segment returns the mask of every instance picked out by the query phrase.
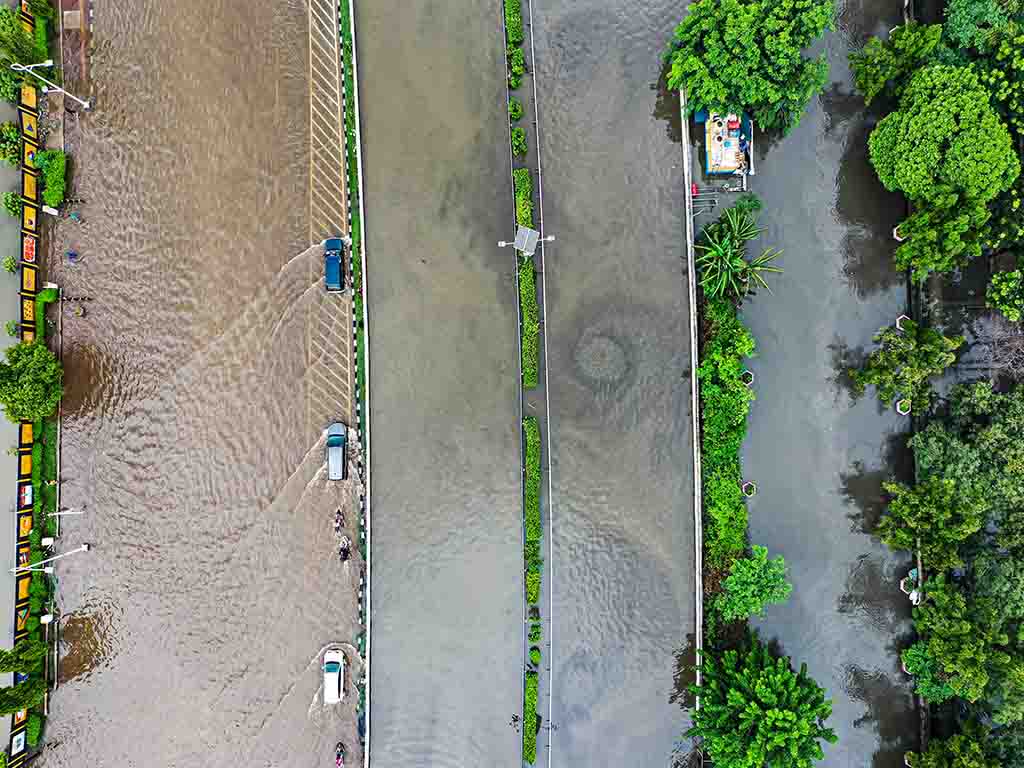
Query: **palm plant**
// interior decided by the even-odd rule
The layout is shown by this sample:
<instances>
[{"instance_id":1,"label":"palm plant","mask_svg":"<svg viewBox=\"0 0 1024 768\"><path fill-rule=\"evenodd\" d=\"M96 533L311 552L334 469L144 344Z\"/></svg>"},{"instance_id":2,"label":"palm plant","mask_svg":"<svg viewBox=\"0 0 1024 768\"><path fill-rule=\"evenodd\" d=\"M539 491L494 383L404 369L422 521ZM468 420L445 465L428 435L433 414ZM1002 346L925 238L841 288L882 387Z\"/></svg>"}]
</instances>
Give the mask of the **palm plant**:
<instances>
[{"instance_id":1,"label":"palm plant","mask_svg":"<svg viewBox=\"0 0 1024 768\"><path fill-rule=\"evenodd\" d=\"M733 207L726 210L722 218L705 229L704 242L695 246L701 253L695 261L701 272L700 284L708 296L714 298L726 296L741 300L751 291L752 283L760 285L770 292L770 288L764 278L764 273L781 273L782 269L771 264L782 252L772 248L765 249L760 256L748 261L746 254L746 243L762 233L750 211Z\"/></svg>"}]
</instances>

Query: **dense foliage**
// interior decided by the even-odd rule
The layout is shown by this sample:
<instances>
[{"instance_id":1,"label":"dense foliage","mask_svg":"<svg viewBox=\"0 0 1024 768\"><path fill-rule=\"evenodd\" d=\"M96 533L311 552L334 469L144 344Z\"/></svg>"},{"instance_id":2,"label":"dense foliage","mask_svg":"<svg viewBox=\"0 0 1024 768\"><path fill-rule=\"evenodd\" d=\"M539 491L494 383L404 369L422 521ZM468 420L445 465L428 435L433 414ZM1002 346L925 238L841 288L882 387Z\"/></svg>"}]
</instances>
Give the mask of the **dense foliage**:
<instances>
[{"instance_id":1,"label":"dense foliage","mask_svg":"<svg viewBox=\"0 0 1024 768\"><path fill-rule=\"evenodd\" d=\"M969 603L960 588L941 575L924 584L925 600L913 610L915 628L928 644L928 651L955 694L970 702L978 701L983 695L993 670L1005 665L1010 659L1004 648L1010 640L998 619L997 611L989 600L975 599Z\"/></svg>"},{"instance_id":2,"label":"dense foliage","mask_svg":"<svg viewBox=\"0 0 1024 768\"><path fill-rule=\"evenodd\" d=\"M942 32L942 25L922 25L910 22L894 29L886 42L872 36L862 50L850 53L850 61L856 87L868 105L889 86L898 94L902 89L903 80L928 60L939 43Z\"/></svg>"},{"instance_id":3,"label":"dense foliage","mask_svg":"<svg viewBox=\"0 0 1024 768\"><path fill-rule=\"evenodd\" d=\"M704 750L718 768L808 768L824 756L820 741L835 743L835 733L824 725L831 713L831 701L824 698L824 690L807 674L805 664L796 674L788 658L775 656L756 636L751 636L749 649L725 651L720 658L705 656L702 663L703 683L691 689L701 698L701 708L693 712L693 726L685 735L703 738Z\"/></svg>"},{"instance_id":4,"label":"dense foliage","mask_svg":"<svg viewBox=\"0 0 1024 768\"><path fill-rule=\"evenodd\" d=\"M1003 0L948 0L946 7L944 30L955 47L963 49L972 48L985 51L996 34L1006 29L1009 21L1007 10L1008 3Z\"/></svg>"},{"instance_id":5,"label":"dense foliage","mask_svg":"<svg viewBox=\"0 0 1024 768\"><path fill-rule=\"evenodd\" d=\"M897 397L909 399L916 410L923 411L930 405L932 394L929 378L940 375L955 359L955 352L964 342L963 337L946 337L933 329L922 327L907 319L902 332L894 327L883 328L874 338L878 346L869 356L863 368L851 370L850 374L857 392L863 392L868 385L875 386L879 400L889 402Z\"/></svg>"},{"instance_id":6,"label":"dense foliage","mask_svg":"<svg viewBox=\"0 0 1024 768\"><path fill-rule=\"evenodd\" d=\"M898 225L898 233L906 239L896 250L895 261L899 269L910 270L915 281L922 281L933 272L947 272L966 266L970 260L981 255L984 244L990 237L989 221L992 214L984 202L965 198L963 194L950 191L937 191L930 199L917 201L910 216Z\"/></svg>"},{"instance_id":7,"label":"dense foliage","mask_svg":"<svg viewBox=\"0 0 1024 768\"><path fill-rule=\"evenodd\" d=\"M41 51L33 36L26 32L15 9L3 4L0 8L0 58L4 63L4 68L8 68L11 62L16 62L27 65L39 63L45 60L46 56L45 51Z\"/></svg>"},{"instance_id":8,"label":"dense foliage","mask_svg":"<svg viewBox=\"0 0 1024 768\"><path fill-rule=\"evenodd\" d=\"M13 217L20 218L22 211L23 204L21 196L17 192L9 191L4 193L2 198L3 206L7 213Z\"/></svg>"},{"instance_id":9,"label":"dense foliage","mask_svg":"<svg viewBox=\"0 0 1024 768\"><path fill-rule=\"evenodd\" d=\"M915 679L915 691L930 703L941 703L953 697L954 691L947 681L945 673L939 668L931 654L927 642L919 641L902 652L901 658L906 669Z\"/></svg>"},{"instance_id":10,"label":"dense foliage","mask_svg":"<svg viewBox=\"0 0 1024 768\"><path fill-rule=\"evenodd\" d=\"M923 559L931 569L941 571L964 564L959 553L960 545L984 526L986 506L983 501L966 497L959 493L953 480L936 476L932 476L920 484L909 487L899 483L885 483L884 488L892 497L886 514L879 523L878 533L882 541L894 549L912 551L919 550Z\"/></svg>"},{"instance_id":11,"label":"dense foliage","mask_svg":"<svg viewBox=\"0 0 1024 768\"><path fill-rule=\"evenodd\" d=\"M1011 185L1021 170L1008 129L990 104L989 93L971 67L934 64L915 71L901 97L899 108L882 119L871 133L869 140L870 159L880 179L888 190L900 190L913 201L930 199L940 192L962 193L966 198L986 202Z\"/></svg>"},{"instance_id":12,"label":"dense foliage","mask_svg":"<svg viewBox=\"0 0 1024 768\"><path fill-rule=\"evenodd\" d=\"M539 541L542 537L540 502L542 472L541 465L541 438L538 420L532 416L527 416L523 422L525 453L524 508L526 541Z\"/></svg>"},{"instance_id":13,"label":"dense foliage","mask_svg":"<svg viewBox=\"0 0 1024 768\"><path fill-rule=\"evenodd\" d=\"M934 476L953 481L965 503L984 503L993 521L998 525L997 540L1005 548L1019 551L1024 545L1024 477L1019 468L1024 465L1024 387L1016 387L1006 394L995 392L990 383L979 383L954 387L948 395L948 413L942 420L934 420L910 440L920 478L925 479Z\"/></svg>"},{"instance_id":14,"label":"dense foliage","mask_svg":"<svg viewBox=\"0 0 1024 768\"><path fill-rule=\"evenodd\" d=\"M504 11L505 25L507 40L510 45L518 45L522 43L524 39L522 18L521 11L521 0L504 0Z\"/></svg>"},{"instance_id":15,"label":"dense foliage","mask_svg":"<svg viewBox=\"0 0 1024 768\"><path fill-rule=\"evenodd\" d=\"M11 165L16 167L20 165L21 157L21 137L20 130L16 124L12 122L5 122L0 125L0 157Z\"/></svg>"},{"instance_id":16,"label":"dense foliage","mask_svg":"<svg viewBox=\"0 0 1024 768\"><path fill-rule=\"evenodd\" d=\"M8 419L15 423L24 420L34 421L45 418L54 412L62 395L62 365L43 342L20 343L6 349L6 362L0 363L0 402Z\"/></svg>"},{"instance_id":17,"label":"dense foliage","mask_svg":"<svg viewBox=\"0 0 1024 768\"><path fill-rule=\"evenodd\" d=\"M720 568L729 568L731 561L746 549L747 511L740 485L741 479L739 452L746 430L746 419L754 394L741 380L744 359L754 353L754 339L742 323L733 304L723 299L709 299L705 301L703 314L704 340L699 369L702 433L701 449L702 457L705 550L709 565Z\"/></svg>"},{"instance_id":18,"label":"dense foliage","mask_svg":"<svg viewBox=\"0 0 1024 768\"><path fill-rule=\"evenodd\" d=\"M1012 322L1020 322L1024 308L1024 274L1019 270L994 273L991 277L986 296L986 302L989 307L996 309Z\"/></svg>"},{"instance_id":19,"label":"dense foliage","mask_svg":"<svg viewBox=\"0 0 1024 768\"><path fill-rule=\"evenodd\" d=\"M762 615L766 606L786 602L792 590L792 585L787 581L785 560L781 555L769 560L767 547L753 545L751 557L735 559L728 576L723 583L723 594L717 605L723 619L729 621L746 619L751 616Z\"/></svg>"},{"instance_id":20,"label":"dense foliage","mask_svg":"<svg viewBox=\"0 0 1024 768\"><path fill-rule=\"evenodd\" d=\"M978 63L980 78L990 91L998 109L1009 127L1018 137L1024 136L1024 26L1019 25L1011 31L999 36L998 43L987 57Z\"/></svg>"},{"instance_id":21,"label":"dense foliage","mask_svg":"<svg viewBox=\"0 0 1024 768\"><path fill-rule=\"evenodd\" d=\"M29 708L41 703L47 688L45 681L40 677L32 677L28 680L9 687L0 688L0 715L8 715L23 709Z\"/></svg>"},{"instance_id":22,"label":"dense foliage","mask_svg":"<svg viewBox=\"0 0 1024 768\"><path fill-rule=\"evenodd\" d=\"M698 0L689 6L688 13L675 31L668 84L673 89L686 88L690 110L704 109L726 113L747 111L761 128L787 131L797 124L810 99L821 91L827 82L828 68L824 56L812 59L801 54L826 30L834 28L834 3L830 0Z\"/></svg>"},{"instance_id":23,"label":"dense foliage","mask_svg":"<svg viewBox=\"0 0 1024 768\"><path fill-rule=\"evenodd\" d=\"M910 764L913 768L1001 768L999 762L986 755L983 740L970 733L955 735L945 740L933 739L929 740L927 750L923 753L911 753Z\"/></svg>"}]
</instances>

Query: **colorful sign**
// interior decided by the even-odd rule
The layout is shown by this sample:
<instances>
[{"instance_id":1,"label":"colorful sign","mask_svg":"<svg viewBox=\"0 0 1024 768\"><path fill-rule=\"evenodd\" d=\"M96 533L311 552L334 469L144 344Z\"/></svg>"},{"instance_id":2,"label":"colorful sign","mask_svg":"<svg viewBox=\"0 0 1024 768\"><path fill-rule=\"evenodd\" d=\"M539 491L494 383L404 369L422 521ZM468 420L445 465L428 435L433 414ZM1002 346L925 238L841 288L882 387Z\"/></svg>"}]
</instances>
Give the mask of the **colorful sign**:
<instances>
[{"instance_id":1,"label":"colorful sign","mask_svg":"<svg viewBox=\"0 0 1024 768\"><path fill-rule=\"evenodd\" d=\"M22 239L22 261L35 264L37 255L37 239L35 236L25 234Z\"/></svg>"}]
</instances>

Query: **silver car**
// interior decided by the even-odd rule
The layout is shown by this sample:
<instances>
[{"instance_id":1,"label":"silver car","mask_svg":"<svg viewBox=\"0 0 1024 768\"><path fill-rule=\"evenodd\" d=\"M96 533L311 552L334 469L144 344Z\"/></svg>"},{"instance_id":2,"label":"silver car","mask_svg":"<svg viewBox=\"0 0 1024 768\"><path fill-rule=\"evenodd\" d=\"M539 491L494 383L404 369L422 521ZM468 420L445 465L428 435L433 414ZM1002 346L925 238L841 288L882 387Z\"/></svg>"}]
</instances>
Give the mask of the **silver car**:
<instances>
[{"instance_id":1,"label":"silver car","mask_svg":"<svg viewBox=\"0 0 1024 768\"><path fill-rule=\"evenodd\" d=\"M330 425L327 432L327 452L328 476L330 480L347 480L347 462L346 458L347 446L347 429L344 424L337 422Z\"/></svg>"}]
</instances>

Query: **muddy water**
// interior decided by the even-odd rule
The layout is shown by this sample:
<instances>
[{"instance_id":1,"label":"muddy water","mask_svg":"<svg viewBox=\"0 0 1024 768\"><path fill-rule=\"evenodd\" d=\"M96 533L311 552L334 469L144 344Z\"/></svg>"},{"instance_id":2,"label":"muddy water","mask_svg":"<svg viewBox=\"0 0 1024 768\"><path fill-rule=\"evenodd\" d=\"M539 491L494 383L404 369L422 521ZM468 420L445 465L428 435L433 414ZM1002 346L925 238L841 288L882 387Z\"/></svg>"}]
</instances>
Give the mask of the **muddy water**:
<instances>
[{"instance_id":1,"label":"muddy water","mask_svg":"<svg viewBox=\"0 0 1024 768\"><path fill-rule=\"evenodd\" d=\"M309 416L323 396L308 376L318 312L328 312L319 278L319 253L308 248L308 178L307 11L302 0L254 5L244 0L112 0L96 10L93 74L97 109L70 126L75 194L84 199L82 224L64 223L51 242L52 273L70 295L91 296L85 318L63 313L66 378L63 504L86 509L86 515L66 519L60 549L91 541L94 550L59 563L63 658L42 765L327 765L339 737L354 743L354 690L341 707L322 707L318 653L327 642L354 640L359 562L340 565L334 552L333 514L342 507L351 533L353 485L326 481L321 420ZM74 267L58 262L65 247L74 247L83 257Z\"/></svg>"},{"instance_id":2,"label":"muddy water","mask_svg":"<svg viewBox=\"0 0 1024 768\"><path fill-rule=\"evenodd\" d=\"M517 340L513 254L495 245L510 236L511 209L499 6L490 0L374 0L357 4L363 123L371 343L373 518L373 592L372 761L379 766L430 766L434 768L517 764L521 738L509 723L522 706L522 574Z\"/></svg>"},{"instance_id":3,"label":"muddy water","mask_svg":"<svg viewBox=\"0 0 1024 768\"><path fill-rule=\"evenodd\" d=\"M657 114L660 53L680 11L679 3L666 0L610 4L596 0L537 0L534 12L540 115L543 134L545 227L558 238L547 250L547 299L553 466L554 558L552 764L559 766L666 766L684 727L684 715L673 692L677 658L693 632L694 598L689 359L680 147Z\"/></svg>"},{"instance_id":4,"label":"muddy water","mask_svg":"<svg viewBox=\"0 0 1024 768\"><path fill-rule=\"evenodd\" d=\"M873 333L905 309L907 293L903 276L893 269L891 228L901 218L902 200L884 192L867 162L865 140L876 118L853 92L845 56L872 34L883 35L900 21L900 5L886 0L840 3L838 30L825 41L833 81L788 139L762 142L754 187L765 202L763 245L784 248L780 263L786 272L772 281L773 296L763 292L747 304L743 315L759 341L759 355L753 362L757 392L743 457L745 474L758 482L758 493L749 506L751 539L786 557L795 591L786 606L772 608L758 626L827 688L835 704L831 721L840 741L826 748L825 766L901 766L903 750L916 747L917 722L907 678L899 671L897 654L910 630L910 606L896 583L906 572L906 557L894 555L869 534L883 510L881 482L907 471L905 432L909 425L890 407L883 410L872 394L853 400L843 370L867 354Z\"/></svg>"}]
</instances>

